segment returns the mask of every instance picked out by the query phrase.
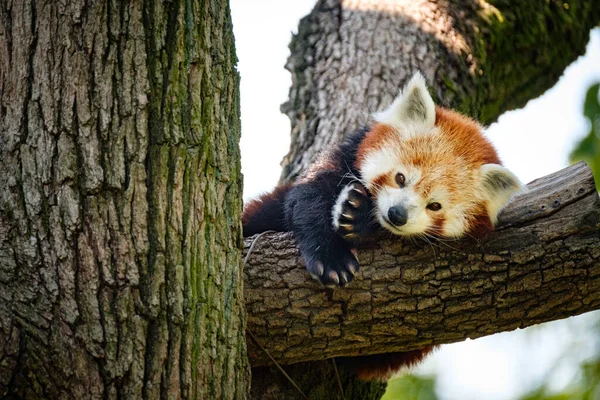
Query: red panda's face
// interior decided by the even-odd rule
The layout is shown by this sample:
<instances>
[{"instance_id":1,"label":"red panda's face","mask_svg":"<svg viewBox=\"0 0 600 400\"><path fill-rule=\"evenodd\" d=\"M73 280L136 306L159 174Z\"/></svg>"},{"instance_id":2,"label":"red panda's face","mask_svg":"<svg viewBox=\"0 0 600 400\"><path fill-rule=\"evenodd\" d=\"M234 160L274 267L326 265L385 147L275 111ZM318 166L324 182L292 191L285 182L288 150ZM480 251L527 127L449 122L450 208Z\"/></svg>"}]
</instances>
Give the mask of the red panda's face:
<instances>
[{"instance_id":1,"label":"red panda's face","mask_svg":"<svg viewBox=\"0 0 600 400\"><path fill-rule=\"evenodd\" d=\"M499 211L514 193L520 190L522 186L513 174L501 166L495 150L483 135L477 123L454 112L435 107L427 91L422 78L418 75L412 79L405 90L386 111L375 116L378 122L373 125L358 149L356 165L360 172L363 183L373 195L376 216L380 224L392 233L405 236L428 235L447 237L460 237L478 230L490 231Z\"/></svg>"},{"instance_id":2,"label":"red panda's face","mask_svg":"<svg viewBox=\"0 0 600 400\"><path fill-rule=\"evenodd\" d=\"M451 144L444 140L442 133L438 130L421 137L394 141L379 149L369 152L362 164L361 175L366 186L372 194L376 208L376 216L381 225L393 233L400 235L411 235L428 234L447 237L460 237L469 232L476 218L486 213L486 203L485 194L480 189L482 185L478 167L473 167L470 163L454 154Z\"/></svg>"}]
</instances>

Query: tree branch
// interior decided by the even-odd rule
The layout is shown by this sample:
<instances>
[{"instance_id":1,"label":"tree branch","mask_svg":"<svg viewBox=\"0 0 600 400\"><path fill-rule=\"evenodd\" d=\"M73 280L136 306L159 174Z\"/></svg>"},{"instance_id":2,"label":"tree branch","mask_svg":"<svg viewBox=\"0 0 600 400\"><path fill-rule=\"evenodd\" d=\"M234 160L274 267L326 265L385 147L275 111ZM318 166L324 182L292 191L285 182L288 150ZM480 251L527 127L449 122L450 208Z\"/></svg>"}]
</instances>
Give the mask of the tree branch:
<instances>
[{"instance_id":1,"label":"tree branch","mask_svg":"<svg viewBox=\"0 0 600 400\"><path fill-rule=\"evenodd\" d=\"M600 202L591 171L583 162L530 183L528 192L515 199L501 214L498 229L479 241L468 239L458 241L412 242L396 238L376 241L359 249L361 269L349 287L335 290L325 289L307 274L295 243L290 233L270 234L259 239L245 268L245 296L248 315L248 328L276 360L283 364L337 357L411 350L432 344L450 343L515 329L579 314L600 308ZM249 355L253 366L269 365L268 357L249 342ZM254 239L248 237L245 242L246 252Z\"/></svg>"},{"instance_id":2,"label":"tree branch","mask_svg":"<svg viewBox=\"0 0 600 400\"><path fill-rule=\"evenodd\" d=\"M345 135L368 124L370 113L387 107L415 70L420 70L427 80L436 103L460 111L486 125L496 120L503 112L524 106L527 101L540 95L556 83L566 67L585 51L590 31L600 20L600 0L588 0L571 3L552 1L541 2L500 0L478 1L467 0L439 1L416 0L410 1L324 0L318 2L312 12L302 20L290 46L291 54L285 67L293 74L289 97L281 110L291 119L291 149L282 162L282 182L292 181L313 164L322 150L340 142Z\"/></svg>"}]
</instances>

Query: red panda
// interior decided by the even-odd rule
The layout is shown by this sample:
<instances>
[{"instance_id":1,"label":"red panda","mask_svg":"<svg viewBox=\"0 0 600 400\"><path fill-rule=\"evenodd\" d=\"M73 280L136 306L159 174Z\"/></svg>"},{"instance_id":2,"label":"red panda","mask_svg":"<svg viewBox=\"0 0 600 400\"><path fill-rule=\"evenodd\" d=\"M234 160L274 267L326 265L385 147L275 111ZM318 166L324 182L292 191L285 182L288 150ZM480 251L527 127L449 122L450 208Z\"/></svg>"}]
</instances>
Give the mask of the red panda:
<instances>
[{"instance_id":1,"label":"red panda","mask_svg":"<svg viewBox=\"0 0 600 400\"><path fill-rule=\"evenodd\" d=\"M248 203L243 212L243 230L246 237L266 230L292 231L309 272L324 285L343 286L350 283L359 268L355 247L358 240L381 229L400 236L420 237L459 238L467 235L479 237L493 230L500 209L523 187L515 175L502 166L494 147L485 137L479 124L456 112L435 106L421 74L417 72L388 108L375 114L370 126L348 136L338 148L322 156L321 160L294 184L278 187L274 191ZM386 376L404 365L411 365L421 360L432 348L408 352L354 358L359 365L359 376L366 379Z\"/></svg>"}]
</instances>

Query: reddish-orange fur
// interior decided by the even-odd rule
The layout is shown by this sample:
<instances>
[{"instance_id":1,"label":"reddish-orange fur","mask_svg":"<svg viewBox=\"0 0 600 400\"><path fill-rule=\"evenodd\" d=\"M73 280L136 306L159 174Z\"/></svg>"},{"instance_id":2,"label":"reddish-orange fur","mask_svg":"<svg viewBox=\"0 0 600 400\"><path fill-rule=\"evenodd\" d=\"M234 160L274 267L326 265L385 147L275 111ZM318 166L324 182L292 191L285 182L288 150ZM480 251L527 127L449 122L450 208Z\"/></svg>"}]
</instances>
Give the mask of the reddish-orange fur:
<instances>
[{"instance_id":1,"label":"reddish-orange fur","mask_svg":"<svg viewBox=\"0 0 600 400\"><path fill-rule=\"evenodd\" d=\"M242 223L244 227L244 237L267 230L276 229L281 231L285 230L283 210L284 198L292 185L280 185L271 192L264 194L257 198L252 200L245 204L242 216ZM256 224L249 224L250 220L254 220ZM248 224L253 227L248 229Z\"/></svg>"},{"instance_id":2,"label":"reddish-orange fur","mask_svg":"<svg viewBox=\"0 0 600 400\"><path fill-rule=\"evenodd\" d=\"M357 149L355 165L356 169L360 169L360 166L364 161L367 154L377 150L392 140L397 136L397 132L391 126L379 123L375 123L371 128Z\"/></svg>"},{"instance_id":3,"label":"reddish-orange fur","mask_svg":"<svg viewBox=\"0 0 600 400\"><path fill-rule=\"evenodd\" d=\"M357 361L361 363L357 368L357 377L362 380L376 380L387 379L393 374L403 367L411 367L422 361L428 355L438 346L429 346L422 349L404 352L379 354L361 357Z\"/></svg>"},{"instance_id":4,"label":"reddish-orange fur","mask_svg":"<svg viewBox=\"0 0 600 400\"><path fill-rule=\"evenodd\" d=\"M433 140L431 135L403 135L401 129L380 123L374 125L357 150L356 168L360 168L370 155L382 149L398 151L399 164L417 167L422 173L420 180L414 184L414 190L424 198L428 198L435 187L443 187L450 199L464 199L472 185L480 167L485 164L501 164L495 149L481 133L481 128L476 122L453 111L436 106L436 121L435 126L439 131ZM425 358L435 347L430 346L423 349L406 352L375 355L360 358L357 375L360 379L367 380L387 378L404 366L412 366ZM464 236L479 238L492 231L494 227L483 202L469 206ZM386 186L397 188L394 178L397 169L374 177L371 181L373 196L377 198L379 189ZM445 218L443 212L428 212L431 217L431 226L425 233L438 237L444 230Z\"/></svg>"},{"instance_id":5,"label":"reddish-orange fur","mask_svg":"<svg viewBox=\"0 0 600 400\"><path fill-rule=\"evenodd\" d=\"M355 166L360 169L368 156L382 149L398 149L399 157L405 165L412 165L424 171L422 178L414 186L414 190L418 191L423 198L428 198L433 188L442 185L451 198L458 198L465 193L465 186L469 188L472 177L466 172L475 172L484 164L502 164L493 146L481 133L481 128L478 123L456 112L436 106L436 118L435 127L439 130L438 139L434 140L429 135L403 136L401 128L394 127L381 123L374 124L358 148ZM470 212L472 216L464 233L473 236L481 236L494 229L483 203ZM374 197L377 197L377 189L385 186L396 187L393 175L396 171L390 171L372 179L372 189ZM428 233L433 234L441 232L444 225L443 212L437 214Z\"/></svg>"},{"instance_id":6,"label":"reddish-orange fur","mask_svg":"<svg viewBox=\"0 0 600 400\"><path fill-rule=\"evenodd\" d=\"M377 189L387 185L387 186L391 186L394 184L393 179L390 174L383 174L373 179L373 194L376 195L377 193Z\"/></svg>"},{"instance_id":7,"label":"reddish-orange fur","mask_svg":"<svg viewBox=\"0 0 600 400\"><path fill-rule=\"evenodd\" d=\"M456 112L436 106L436 125L456 148L456 154L442 154L438 157L451 156L460 156L468 163L476 167L487 163L502 164L493 146L480 134L481 128L476 122ZM389 125L376 123L366 135L357 150L356 165L358 170L368 154L385 146L397 143L402 134ZM414 153L412 158L406 162L419 166L433 162L427 153ZM425 140L421 137L411 139L415 147L420 147Z\"/></svg>"},{"instance_id":8,"label":"reddish-orange fur","mask_svg":"<svg viewBox=\"0 0 600 400\"><path fill-rule=\"evenodd\" d=\"M275 201L279 198L281 193L284 193L288 191L290 185L282 185L277 187L271 192L263 194L257 198L251 200L245 204L242 216L242 224L246 224L249 219L251 218L264 207L264 203L271 201Z\"/></svg>"},{"instance_id":9,"label":"reddish-orange fur","mask_svg":"<svg viewBox=\"0 0 600 400\"><path fill-rule=\"evenodd\" d=\"M478 238L492 231L496 214L521 185L511 172L499 166L500 160L491 143L483 136L481 126L476 122L453 111L434 106L422 77L417 73L388 109L374 115L376 121L368 131L361 130L352 135L337 149L333 149L312 166L304 177L299 179L296 186L282 187L247 204L243 216L245 236L271 229L291 229L299 242L309 271L321 276L320 281L330 285L334 278L322 271L326 265L334 275L348 270L345 259L350 243L332 246L338 240L330 240L340 227L336 223L345 219L378 222L380 227L400 236L432 236L449 238L470 237ZM385 379L404 366L413 366L427 356L437 346L429 346L418 350L347 358L343 360L362 380ZM343 214L344 206L340 202L348 201L348 190L356 177L369 192L369 198L372 202L369 213Z\"/></svg>"},{"instance_id":10,"label":"reddish-orange fur","mask_svg":"<svg viewBox=\"0 0 600 400\"><path fill-rule=\"evenodd\" d=\"M381 123L374 124L358 147L355 165L359 170L370 155L382 150L398 152L399 163L416 167L423 172L420 180L414 184L414 190L427 199L435 188L442 186L450 199L463 199L471 193L479 168L485 164L502 164L493 146L481 133L481 127L474 121L455 112L437 106L435 127L439 132L432 135L403 135L402 128L394 127ZM407 352L382 354L358 358L357 374L362 380L383 379L404 366L412 366L427 356L435 347L426 348ZM477 238L485 235L495 229L483 203L469 205L464 235ZM398 170L393 170L371 178L370 188L375 199L382 187L397 187L394 177ZM425 232L436 237L443 233L446 220L442 212L428 212L431 217L431 227Z\"/></svg>"},{"instance_id":11,"label":"reddish-orange fur","mask_svg":"<svg viewBox=\"0 0 600 400\"><path fill-rule=\"evenodd\" d=\"M475 238L481 238L489 233L494 230L494 226L490 218L485 209L482 209L478 212L476 212L470 225L471 229L467 232L469 236Z\"/></svg>"},{"instance_id":12,"label":"reddish-orange fur","mask_svg":"<svg viewBox=\"0 0 600 400\"><path fill-rule=\"evenodd\" d=\"M480 133L481 127L474 121L456 112L439 107L436 107L436 125L448 135L457 143L462 145L460 156L467 160L472 164L473 168L477 168L484 164L502 164L494 147ZM485 208L483 206L473 212L473 218L470 224L470 228L467 234L477 238L482 237L495 229Z\"/></svg>"},{"instance_id":13,"label":"reddish-orange fur","mask_svg":"<svg viewBox=\"0 0 600 400\"><path fill-rule=\"evenodd\" d=\"M436 235L440 232L442 232L445 220L443 217L439 216L435 216L431 219L433 219L432 229L428 232L427 233L432 235L434 236Z\"/></svg>"},{"instance_id":14,"label":"reddish-orange fur","mask_svg":"<svg viewBox=\"0 0 600 400\"><path fill-rule=\"evenodd\" d=\"M476 122L456 112L440 107L436 107L436 126L441 129L457 143L463 148L459 154L475 166L491 163L502 165L496 151L489 141L480 134L481 128Z\"/></svg>"}]
</instances>

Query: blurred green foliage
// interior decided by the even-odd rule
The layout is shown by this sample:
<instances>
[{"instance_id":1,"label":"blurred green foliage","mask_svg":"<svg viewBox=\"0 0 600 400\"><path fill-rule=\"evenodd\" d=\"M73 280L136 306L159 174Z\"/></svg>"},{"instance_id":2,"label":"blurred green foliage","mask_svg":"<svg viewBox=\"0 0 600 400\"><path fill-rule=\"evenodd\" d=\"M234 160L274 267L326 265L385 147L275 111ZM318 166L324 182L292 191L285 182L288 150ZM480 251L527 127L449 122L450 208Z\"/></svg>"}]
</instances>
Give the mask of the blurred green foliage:
<instances>
[{"instance_id":1,"label":"blurred green foliage","mask_svg":"<svg viewBox=\"0 0 600 400\"><path fill-rule=\"evenodd\" d=\"M394 377L389 380L386 391L381 400L439 400L435 393L435 375L423 376L408 374L407 374Z\"/></svg>"},{"instance_id":2,"label":"blurred green foliage","mask_svg":"<svg viewBox=\"0 0 600 400\"><path fill-rule=\"evenodd\" d=\"M581 364L578 373L572 382L561 392L554 392L548 389L548 382L544 382L537 388L533 391L518 400L596 400L600 399L600 357L595 359Z\"/></svg>"},{"instance_id":3,"label":"blurred green foliage","mask_svg":"<svg viewBox=\"0 0 600 400\"><path fill-rule=\"evenodd\" d=\"M591 125L591 129L589 133L576 147L570 155L571 162L585 161L589 165L593 172L596 182L597 189L600 190L600 102L598 98L600 87L600 82L591 86L587 91L584 103L584 116L589 119Z\"/></svg>"},{"instance_id":4,"label":"blurred green foliage","mask_svg":"<svg viewBox=\"0 0 600 400\"><path fill-rule=\"evenodd\" d=\"M561 392L556 392L549 389L549 382L542 382L539 387L518 400L600 400L600 354L596 354L592 360L583 363L579 366L579 370L572 382ZM599 191L600 189L600 82L591 86L586 93L584 104L584 115L590 122L591 128L588 134L575 148L570 155L571 162L585 161L592 169L596 182L596 186ZM600 325L595 329L600 332Z\"/></svg>"},{"instance_id":5,"label":"blurred green foliage","mask_svg":"<svg viewBox=\"0 0 600 400\"><path fill-rule=\"evenodd\" d=\"M571 382L561 391L557 392L551 389L550 374L546 379L541 382L539 386L530 392L517 399L520 400L600 400L600 354L591 360L583 363L579 366L579 370ZM435 394L436 375L421 376L417 375L408 374L396 376L390 379L385 393L381 400L439 400L439 397Z\"/></svg>"}]
</instances>

